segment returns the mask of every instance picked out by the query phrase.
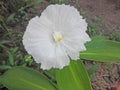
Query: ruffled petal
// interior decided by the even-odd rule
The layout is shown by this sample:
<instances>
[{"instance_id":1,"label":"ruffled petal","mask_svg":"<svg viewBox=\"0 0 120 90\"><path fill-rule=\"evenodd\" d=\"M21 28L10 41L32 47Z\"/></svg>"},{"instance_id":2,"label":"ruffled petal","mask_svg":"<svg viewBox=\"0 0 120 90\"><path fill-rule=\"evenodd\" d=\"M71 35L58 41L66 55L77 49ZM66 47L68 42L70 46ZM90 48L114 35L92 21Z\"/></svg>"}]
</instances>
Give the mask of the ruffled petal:
<instances>
[{"instance_id":1,"label":"ruffled petal","mask_svg":"<svg viewBox=\"0 0 120 90\"><path fill-rule=\"evenodd\" d=\"M90 41L90 39L86 32L87 28L87 24L85 20L79 13L75 8L69 5L63 5L65 4L60 5L56 4L57 5L49 5L42 13L40 17L37 16L30 20L23 37L23 44L27 52L32 55L35 60L37 63L41 63L41 68L43 69L60 68L60 69L64 67L65 66L69 65L70 59L69 61L69 57L70 57L75 60L79 59L79 52L82 51L86 50L86 49L84 44L88 41ZM56 31L57 33L58 31L60 38L57 43L55 40L58 36L54 36Z\"/></svg>"},{"instance_id":2,"label":"ruffled petal","mask_svg":"<svg viewBox=\"0 0 120 90\"><path fill-rule=\"evenodd\" d=\"M55 52L51 54L51 57L47 56L49 57L46 58L50 60L44 61L42 62L41 67L43 69L57 68L60 68L61 69L65 66L69 65L70 59L69 61L69 57L68 57L66 52L65 52L64 48L59 45L57 45L54 50L53 52Z\"/></svg>"}]
</instances>

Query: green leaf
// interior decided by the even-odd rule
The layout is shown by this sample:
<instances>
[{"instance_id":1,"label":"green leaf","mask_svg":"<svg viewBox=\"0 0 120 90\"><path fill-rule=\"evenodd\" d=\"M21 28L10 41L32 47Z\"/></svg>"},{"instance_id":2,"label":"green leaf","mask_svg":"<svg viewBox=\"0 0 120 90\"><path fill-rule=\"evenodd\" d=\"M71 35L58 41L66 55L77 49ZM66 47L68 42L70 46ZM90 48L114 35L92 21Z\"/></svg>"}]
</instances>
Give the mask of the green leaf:
<instances>
[{"instance_id":1,"label":"green leaf","mask_svg":"<svg viewBox=\"0 0 120 90\"><path fill-rule=\"evenodd\" d=\"M11 90L55 90L55 88L50 82L47 78L38 72L29 68L25 67L14 67L12 68L6 72L5 72L3 76L0 77L0 82L5 86Z\"/></svg>"},{"instance_id":2,"label":"green leaf","mask_svg":"<svg viewBox=\"0 0 120 90\"><path fill-rule=\"evenodd\" d=\"M120 61L120 42L109 40L107 38L100 36L95 36L97 37L93 37L91 42L88 42L86 45L87 50L85 52L81 52L80 55L81 59L91 60L95 61L108 62L116 61Z\"/></svg>"},{"instance_id":3,"label":"green leaf","mask_svg":"<svg viewBox=\"0 0 120 90\"><path fill-rule=\"evenodd\" d=\"M11 42L12 41L7 40L4 40L0 41L1 46L3 44L7 44Z\"/></svg>"},{"instance_id":4,"label":"green leaf","mask_svg":"<svg viewBox=\"0 0 120 90\"><path fill-rule=\"evenodd\" d=\"M56 3L63 4L69 1L67 0L50 0L50 3L55 4Z\"/></svg>"},{"instance_id":5,"label":"green leaf","mask_svg":"<svg viewBox=\"0 0 120 90\"><path fill-rule=\"evenodd\" d=\"M0 65L0 72L2 70L6 70L11 68L11 66L4 65Z\"/></svg>"},{"instance_id":6,"label":"green leaf","mask_svg":"<svg viewBox=\"0 0 120 90\"><path fill-rule=\"evenodd\" d=\"M14 63L14 57L12 53L10 52L8 52L9 60L10 65L12 65L13 67Z\"/></svg>"},{"instance_id":7,"label":"green leaf","mask_svg":"<svg viewBox=\"0 0 120 90\"><path fill-rule=\"evenodd\" d=\"M59 89L60 90L92 90L91 83L90 85L90 80L89 80L87 72L81 60L77 60L79 61L71 61L70 65L61 70L57 70L56 73L56 77Z\"/></svg>"},{"instance_id":8,"label":"green leaf","mask_svg":"<svg viewBox=\"0 0 120 90\"><path fill-rule=\"evenodd\" d=\"M26 6L22 8L24 9L21 9L22 11L27 8L29 7L33 7L38 5L45 0L33 0L35 1L31 3L26 5Z\"/></svg>"},{"instance_id":9,"label":"green leaf","mask_svg":"<svg viewBox=\"0 0 120 90\"><path fill-rule=\"evenodd\" d=\"M4 18L1 14L0 16L0 22L3 22L4 20Z\"/></svg>"},{"instance_id":10,"label":"green leaf","mask_svg":"<svg viewBox=\"0 0 120 90\"><path fill-rule=\"evenodd\" d=\"M88 75L90 75L94 74L94 73L97 69L98 68L98 64L96 64L92 66L86 71L88 71Z\"/></svg>"},{"instance_id":11,"label":"green leaf","mask_svg":"<svg viewBox=\"0 0 120 90\"><path fill-rule=\"evenodd\" d=\"M91 66L87 71L91 81L92 80L94 79L94 74L95 72L98 68L98 64L94 64L96 65Z\"/></svg>"},{"instance_id":12,"label":"green leaf","mask_svg":"<svg viewBox=\"0 0 120 90\"><path fill-rule=\"evenodd\" d=\"M10 14L7 19L7 22L14 22L15 13L11 14Z\"/></svg>"},{"instance_id":13,"label":"green leaf","mask_svg":"<svg viewBox=\"0 0 120 90\"><path fill-rule=\"evenodd\" d=\"M11 53L14 54L18 51L19 48L17 47L13 47L15 48L11 48Z\"/></svg>"}]
</instances>

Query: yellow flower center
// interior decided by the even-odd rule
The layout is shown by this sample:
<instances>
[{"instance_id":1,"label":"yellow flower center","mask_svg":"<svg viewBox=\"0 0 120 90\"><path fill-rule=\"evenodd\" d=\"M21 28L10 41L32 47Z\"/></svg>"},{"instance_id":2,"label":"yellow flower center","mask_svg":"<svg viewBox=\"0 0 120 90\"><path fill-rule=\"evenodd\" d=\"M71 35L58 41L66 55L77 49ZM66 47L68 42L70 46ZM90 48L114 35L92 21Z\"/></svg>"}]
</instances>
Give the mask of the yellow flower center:
<instances>
[{"instance_id":1,"label":"yellow flower center","mask_svg":"<svg viewBox=\"0 0 120 90\"><path fill-rule=\"evenodd\" d=\"M60 42L62 40L62 36L60 32L54 32L53 35L54 39L56 42Z\"/></svg>"}]
</instances>

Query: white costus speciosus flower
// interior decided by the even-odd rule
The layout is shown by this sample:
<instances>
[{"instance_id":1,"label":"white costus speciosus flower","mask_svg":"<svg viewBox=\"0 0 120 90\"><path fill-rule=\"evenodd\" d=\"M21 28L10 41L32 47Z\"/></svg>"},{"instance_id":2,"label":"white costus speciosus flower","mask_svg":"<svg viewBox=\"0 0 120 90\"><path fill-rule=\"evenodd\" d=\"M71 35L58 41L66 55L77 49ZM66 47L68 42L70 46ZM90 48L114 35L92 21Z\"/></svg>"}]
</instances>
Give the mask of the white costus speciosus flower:
<instances>
[{"instance_id":1,"label":"white costus speciosus flower","mask_svg":"<svg viewBox=\"0 0 120 90\"><path fill-rule=\"evenodd\" d=\"M62 68L65 66L69 65L70 60L68 59L70 58L74 60L80 59L79 58L79 52L82 51L86 50L85 45L86 41L90 41L90 39L86 32L87 28L87 24L85 20L79 13L75 7L68 5L49 5L42 13L40 17L37 16L33 18L30 20L23 37L23 44L28 53L31 54L37 63L41 63L41 67L42 69L59 68L61 69Z\"/></svg>"}]
</instances>

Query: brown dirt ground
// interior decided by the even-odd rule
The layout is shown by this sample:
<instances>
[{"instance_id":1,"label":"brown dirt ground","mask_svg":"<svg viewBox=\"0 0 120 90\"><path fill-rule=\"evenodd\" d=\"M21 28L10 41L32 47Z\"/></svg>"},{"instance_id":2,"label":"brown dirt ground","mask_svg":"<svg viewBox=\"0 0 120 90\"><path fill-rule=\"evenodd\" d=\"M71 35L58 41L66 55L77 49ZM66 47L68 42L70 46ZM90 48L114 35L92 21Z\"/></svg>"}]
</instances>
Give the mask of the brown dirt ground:
<instances>
[{"instance_id":1,"label":"brown dirt ground","mask_svg":"<svg viewBox=\"0 0 120 90\"><path fill-rule=\"evenodd\" d=\"M99 22L98 29L100 30L101 34L105 34L106 35L110 34L114 31L120 31L120 0L69 0L72 4L73 5L78 8L79 11L82 8L84 12L84 16L87 16L87 20L89 23L89 24L94 22L98 19L100 19L104 22L100 23ZM76 1L78 2L75 2Z\"/></svg>"},{"instance_id":2,"label":"brown dirt ground","mask_svg":"<svg viewBox=\"0 0 120 90\"><path fill-rule=\"evenodd\" d=\"M97 23L97 28L100 32L101 35L108 35L108 36L113 32L120 32L120 0L67 0L70 1L66 4L71 4L71 5L76 7L80 12L81 8L83 9L82 13L87 19L87 21L89 24L94 23L99 19L100 20L98 24ZM110 64L110 68L107 67L108 64L106 63L99 63L99 66L97 71L95 72L93 82L92 80L93 89L96 90L118 90L112 88L115 83L119 81L120 77L120 63L108 63ZM47 2L50 0L46 0L41 4L33 9L29 9L27 16L28 18L29 16L28 20L36 15L40 15L42 11L46 8L49 3ZM92 62L86 62L86 67L93 65ZM25 26L27 23L28 22L25 22Z\"/></svg>"},{"instance_id":3,"label":"brown dirt ground","mask_svg":"<svg viewBox=\"0 0 120 90\"><path fill-rule=\"evenodd\" d=\"M100 30L105 34L109 34L113 31L120 31L120 0L80 0L81 8L82 6L85 11L86 11L90 18L89 18L90 20L88 21L95 21L95 19L100 18L102 18L104 21L103 25L100 26Z\"/></svg>"}]
</instances>

